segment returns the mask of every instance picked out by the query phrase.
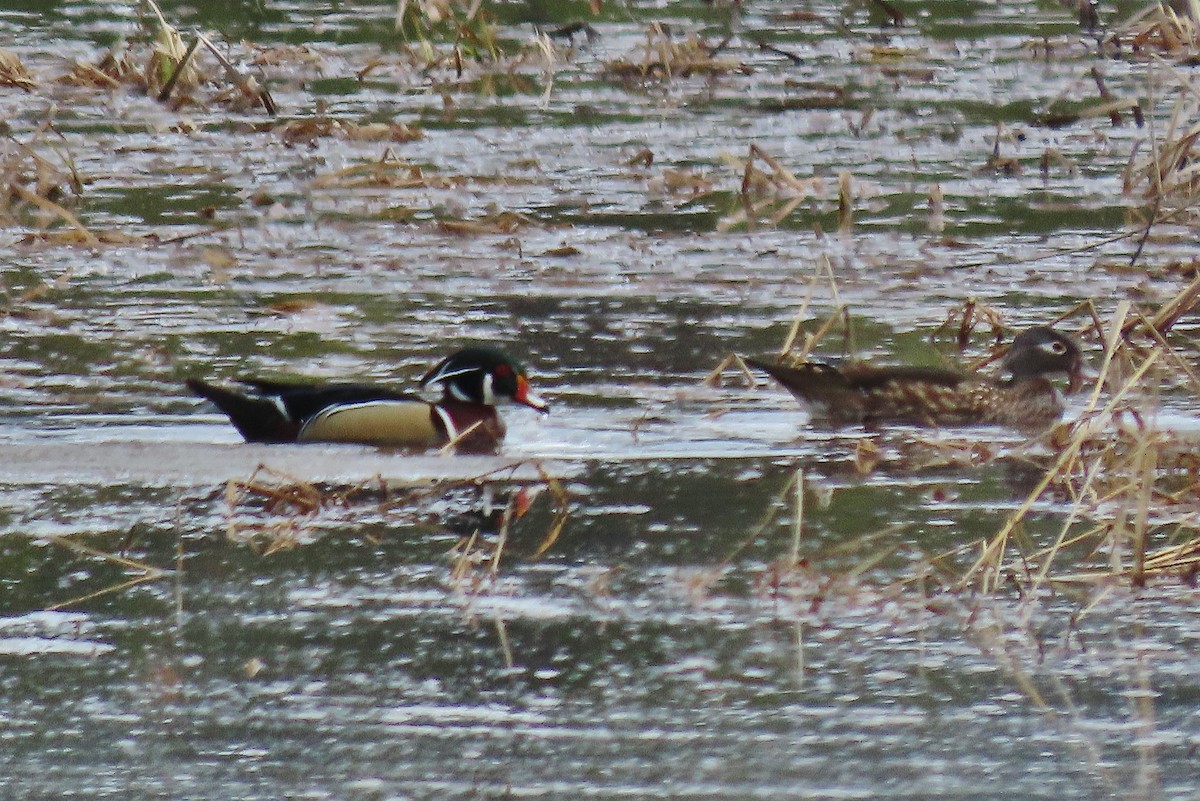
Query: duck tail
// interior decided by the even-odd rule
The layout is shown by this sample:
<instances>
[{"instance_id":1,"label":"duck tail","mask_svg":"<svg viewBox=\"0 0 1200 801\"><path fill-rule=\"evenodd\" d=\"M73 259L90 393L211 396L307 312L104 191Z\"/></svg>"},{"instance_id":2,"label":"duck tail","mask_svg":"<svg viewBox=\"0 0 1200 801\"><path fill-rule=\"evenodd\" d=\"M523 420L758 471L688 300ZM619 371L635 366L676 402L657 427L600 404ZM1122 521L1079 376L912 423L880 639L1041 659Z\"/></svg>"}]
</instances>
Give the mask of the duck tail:
<instances>
[{"instance_id":1,"label":"duck tail","mask_svg":"<svg viewBox=\"0 0 1200 801\"><path fill-rule=\"evenodd\" d=\"M812 401L823 400L835 388L844 390L847 382L836 369L822 362L808 362L793 366L768 362L750 357L743 357L743 361L748 365L766 373L799 399Z\"/></svg>"},{"instance_id":2,"label":"duck tail","mask_svg":"<svg viewBox=\"0 0 1200 801\"><path fill-rule=\"evenodd\" d=\"M300 428L276 398L248 395L204 382L198 379L190 378L185 381L186 386L195 394L210 401L229 417L234 426L247 442L277 443L295 441Z\"/></svg>"}]
</instances>

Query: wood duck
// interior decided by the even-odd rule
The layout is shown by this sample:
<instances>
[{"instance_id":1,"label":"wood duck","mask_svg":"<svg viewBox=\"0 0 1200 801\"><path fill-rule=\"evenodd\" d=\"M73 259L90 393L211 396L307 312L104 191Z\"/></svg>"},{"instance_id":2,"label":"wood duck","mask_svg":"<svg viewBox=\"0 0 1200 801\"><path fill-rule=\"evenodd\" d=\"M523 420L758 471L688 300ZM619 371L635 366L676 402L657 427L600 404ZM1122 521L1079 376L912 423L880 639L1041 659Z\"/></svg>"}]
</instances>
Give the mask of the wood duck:
<instances>
[{"instance_id":1,"label":"wood duck","mask_svg":"<svg viewBox=\"0 0 1200 801\"><path fill-rule=\"evenodd\" d=\"M882 423L905 423L928 426L946 425L999 424L1027 430L1044 429L1059 418L1063 409L1062 396L1046 376L1059 373L1068 375L1071 390L1082 383L1082 360L1079 347L1071 338L1048 327L1035 327L1021 333L1013 341L1001 363L1009 379L992 378L936 368L872 366L861 362L836 365L812 360L795 364L770 364L749 358L745 362L767 372L799 399L813 406L814 415L835 425L861 424L870 428Z\"/></svg>"},{"instance_id":2,"label":"wood duck","mask_svg":"<svg viewBox=\"0 0 1200 801\"><path fill-rule=\"evenodd\" d=\"M247 379L239 381L251 389L246 392L215 386L193 378L185 381L190 390L214 403L230 420L247 442L271 443L294 442L337 442L426 449L454 442L465 450L494 450L505 435L505 427L494 406L498 398L507 398L546 414L549 406L531 390L524 368L505 355L487 347L468 347L438 362L420 381L420 388L442 388L442 399L433 404L417 396L374 385L340 383L324 384Z\"/></svg>"}]
</instances>

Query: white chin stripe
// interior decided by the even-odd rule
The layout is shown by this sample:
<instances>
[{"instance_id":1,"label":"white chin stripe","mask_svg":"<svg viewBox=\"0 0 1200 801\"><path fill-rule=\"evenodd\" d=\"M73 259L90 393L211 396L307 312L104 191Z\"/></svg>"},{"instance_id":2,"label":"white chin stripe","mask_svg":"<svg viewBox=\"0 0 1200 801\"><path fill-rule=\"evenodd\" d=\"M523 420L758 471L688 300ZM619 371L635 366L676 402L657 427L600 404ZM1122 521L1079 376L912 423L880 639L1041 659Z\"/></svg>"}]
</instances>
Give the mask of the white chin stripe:
<instances>
[{"instance_id":1,"label":"white chin stripe","mask_svg":"<svg viewBox=\"0 0 1200 801\"><path fill-rule=\"evenodd\" d=\"M526 391L524 399L525 403L541 410L548 408L548 403L542 398L531 391Z\"/></svg>"},{"instance_id":2,"label":"white chin stripe","mask_svg":"<svg viewBox=\"0 0 1200 801\"><path fill-rule=\"evenodd\" d=\"M482 383L482 397L484 405L495 405L495 397L493 387L493 376L490 372L484 375Z\"/></svg>"}]
</instances>

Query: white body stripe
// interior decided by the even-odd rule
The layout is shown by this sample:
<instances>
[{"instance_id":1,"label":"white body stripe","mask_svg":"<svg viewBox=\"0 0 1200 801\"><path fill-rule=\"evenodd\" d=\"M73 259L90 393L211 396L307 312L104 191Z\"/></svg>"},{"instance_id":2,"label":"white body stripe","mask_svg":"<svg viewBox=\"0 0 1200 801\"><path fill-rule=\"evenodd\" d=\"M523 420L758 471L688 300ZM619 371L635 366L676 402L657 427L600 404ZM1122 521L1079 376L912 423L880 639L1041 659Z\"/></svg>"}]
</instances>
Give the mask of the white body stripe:
<instances>
[{"instance_id":1,"label":"white body stripe","mask_svg":"<svg viewBox=\"0 0 1200 801\"><path fill-rule=\"evenodd\" d=\"M434 405L433 409L439 416L445 428L448 441L452 441L456 439L459 433L451 417L447 411L438 406Z\"/></svg>"}]
</instances>

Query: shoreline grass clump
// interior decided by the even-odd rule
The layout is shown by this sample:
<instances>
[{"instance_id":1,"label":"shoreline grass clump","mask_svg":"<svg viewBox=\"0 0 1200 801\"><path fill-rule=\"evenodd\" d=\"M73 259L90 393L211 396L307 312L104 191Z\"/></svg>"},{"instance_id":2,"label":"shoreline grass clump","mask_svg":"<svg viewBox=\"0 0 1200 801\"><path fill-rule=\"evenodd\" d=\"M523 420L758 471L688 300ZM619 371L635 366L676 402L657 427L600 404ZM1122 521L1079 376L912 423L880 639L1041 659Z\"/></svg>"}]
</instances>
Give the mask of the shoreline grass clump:
<instances>
[{"instance_id":1,"label":"shoreline grass clump","mask_svg":"<svg viewBox=\"0 0 1200 801\"><path fill-rule=\"evenodd\" d=\"M47 120L24 142L9 134L0 147L0 185L5 188L0 194L0 226L28 228L42 232L59 222L65 225L71 238L79 243L94 247L100 244L99 239L81 223L77 216L68 207L82 194L84 182L76 169L74 159L65 147L48 140L48 132L57 134L51 121ZM56 158L49 158L47 152Z\"/></svg>"},{"instance_id":2,"label":"shoreline grass clump","mask_svg":"<svg viewBox=\"0 0 1200 801\"><path fill-rule=\"evenodd\" d=\"M1149 219L1144 221L1147 238L1153 225L1163 223L1193 227L1200 226L1200 98L1190 76L1176 73L1170 67L1174 85L1164 99L1172 103L1171 114L1160 133L1151 120L1148 148L1140 156L1135 149L1123 180L1123 190L1128 196L1140 191L1149 207Z\"/></svg>"},{"instance_id":3,"label":"shoreline grass clump","mask_svg":"<svg viewBox=\"0 0 1200 801\"><path fill-rule=\"evenodd\" d=\"M7 49L0 47L0 86L14 87L29 92L37 85L32 76L25 67L18 55Z\"/></svg>"},{"instance_id":4,"label":"shoreline grass clump","mask_svg":"<svg viewBox=\"0 0 1200 801\"><path fill-rule=\"evenodd\" d=\"M1181 60L1195 59L1200 48L1200 3L1195 0L1177 0L1177 2L1151 2L1114 26L1103 41L1107 50L1119 53L1127 52L1139 58L1151 58L1169 56Z\"/></svg>"},{"instance_id":5,"label":"shoreline grass clump","mask_svg":"<svg viewBox=\"0 0 1200 801\"><path fill-rule=\"evenodd\" d=\"M205 34L197 32L188 40L167 18L153 0L144 0L154 15L148 23L145 40L119 41L93 62L76 60L69 71L58 78L59 83L110 91L123 87L131 87L178 111L187 106L220 107L236 112L244 112L261 107L269 116L276 116L277 109L269 90L258 78L239 67ZM216 61L218 70L202 63L197 54L202 51ZM211 94L199 96L200 89L211 87Z\"/></svg>"},{"instance_id":6,"label":"shoreline grass clump","mask_svg":"<svg viewBox=\"0 0 1200 801\"><path fill-rule=\"evenodd\" d=\"M604 67L604 76L627 85L646 84L670 84L676 79L686 79L694 77L717 77L733 73L749 74L751 68L736 60L717 57L729 40L713 45L708 44L698 34L680 35L666 23L654 22L647 27L644 41L639 48L626 56L607 62Z\"/></svg>"},{"instance_id":7,"label":"shoreline grass clump","mask_svg":"<svg viewBox=\"0 0 1200 801\"><path fill-rule=\"evenodd\" d=\"M538 559L555 544L569 516L570 500L558 479L535 464L540 479L535 482L514 482L506 476L517 464L466 479L440 480L418 485L395 485L382 479L346 486L315 484L260 465L248 478L228 481L221 494L224 536L228 541L247 546L264 556L318 541L327 530L353 522L359 525L409 526L430 523L452 530L471 528L452 551L453 575L463 572L464 559L478 551L476 540L494 530L499 532L498 545L487 547L493 574L497 570L510 524L525 515L542 489L548 489L554 500L554 520L529 557Z\"/></svg>"},{"instance_id":8,"label":"shoreline grass clump","mask_svg":"<svg viewBox=\"0 0 1200 801\"><path fill-rule=\"evenodd\" d=\"M1200 277L1184 287L1153 313L1139 312L1130 301L1122 301L1106 321L1086 302L1058 320L1084 314L1104 345L1097 378L1080 415L1016 447L990 447L976 441L957 441L940 437L902 437L899 443L867 437L847 458L853 473L865 477L882 467L907 473L928 469L972 469L1004 458L1036 470L1032 488L990 537L931 559L925 580L952 593L968 591L988 594L1015 587L1022 595L1050 585L1121 582L1136 588L1153 579L1172 576L1193 584L1200 571L1200 435L1157 423L1158 395L1165 389L1200 395L1200 371L1193 367L1189 339L1174 332L1177 323L1200 306ZM828 263L814 274L809 292L777 355L780 360L804 360L825 335L841 322L848 350L853 351L852 328ZM996 338L1004 326L999 311L973 300L950 313L938 332L954 328L961 351L977 326L988 327ZM812 332L803 330L810 299L824 277L830 282L834 311ZM1026 524L1037 517L1041 527L1048 511L1062 518L1052 542L1036 541L1026 534ZM1004 349L993 347L970 366L975 370L994 360ZM738 358L730 355L708 378L713 381Z\"/></svg>"},{"instance_id":9,"label":"shoreline grass clump","mask_svg":"<svg viewBox=\"0 0 1200 801\"><path fill-rule=\"evenodd\" d=\"M1167 322L1136 313L1128 302L1120 304L1105 330L1105 349L1099 377L1083 412L1075 422L1058 427L1049 441L1055 449L1054 460L1020 506L982 547L978 556L957 583L989 593L1011 583L1030 591L1046 584L1122 581L1141 587L1152 577L1175 575L1194 582L1200 551L1200 462L1194 454L1200 444L1195 435L1154 425L1154 387L1172 377L1200 393L1200 384L1186 357L1178 353L1166 337L1184 307L1172 300ZM1046 493L1052 491L1069 500L1070 506L1053 544L1038 549L1024 537L1023 526ZM1179 294L1188 310L1197 306L1197 281Z\"/></svg>"}]
</instances>

